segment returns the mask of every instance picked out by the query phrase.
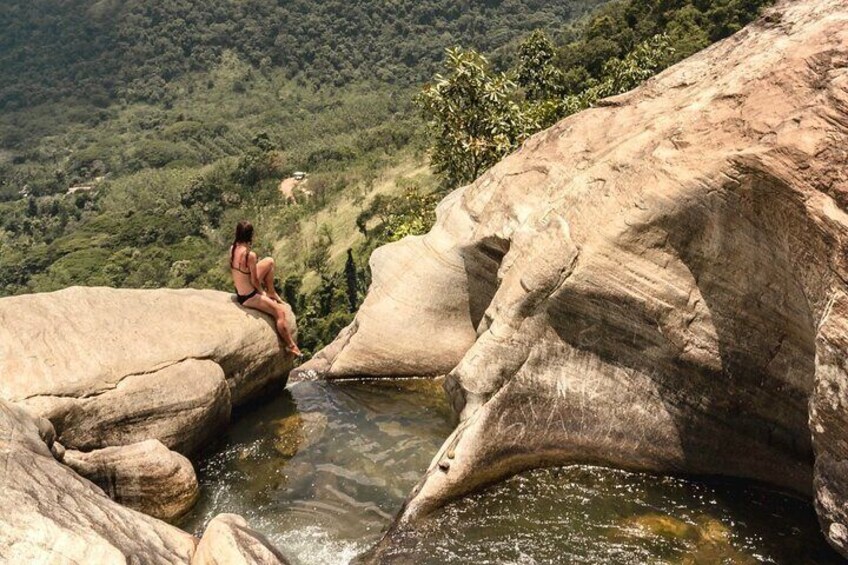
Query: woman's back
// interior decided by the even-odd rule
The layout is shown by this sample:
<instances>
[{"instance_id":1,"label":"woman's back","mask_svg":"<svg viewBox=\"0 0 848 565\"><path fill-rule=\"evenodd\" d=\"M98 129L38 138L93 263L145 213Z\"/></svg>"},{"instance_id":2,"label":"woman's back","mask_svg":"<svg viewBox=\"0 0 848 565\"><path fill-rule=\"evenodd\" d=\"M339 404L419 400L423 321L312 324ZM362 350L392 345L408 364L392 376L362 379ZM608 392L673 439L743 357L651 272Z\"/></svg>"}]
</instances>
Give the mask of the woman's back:
<instances>
[{"instance_id":1,"label":"woman's back","mask_svg":"<svg viewBox=\"0 0 848 565\"><path fill-rule=\"evenodd\" d=\"M231 249L230 258L230 268L236 290L238 294L246 294L253 291L254 287L251 276L249 265L251 250L245 245L234 245L234 249Z\"/></svg>"}]
</instances>

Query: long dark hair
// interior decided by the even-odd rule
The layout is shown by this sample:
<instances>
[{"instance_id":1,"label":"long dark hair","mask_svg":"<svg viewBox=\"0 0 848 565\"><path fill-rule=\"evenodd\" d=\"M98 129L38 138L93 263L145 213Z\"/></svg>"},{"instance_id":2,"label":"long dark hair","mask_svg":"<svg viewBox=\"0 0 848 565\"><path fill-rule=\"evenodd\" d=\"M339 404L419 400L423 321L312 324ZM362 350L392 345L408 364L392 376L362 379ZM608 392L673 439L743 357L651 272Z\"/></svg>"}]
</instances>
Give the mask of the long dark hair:
<instances>
[{"instance_id":1,"label":"long dark hair","mask_svg":"<svg viewBox=\"0 0 848 565\"><path fill-rule=\"evenodd\" d=\"M235 237L231 249L231 255L230 264L232 267L233 264L236 247L239 243L252 243L253 235L253 225L248 221L244 220L237 223L235 233Z\"/></svg>"}]
</instances>

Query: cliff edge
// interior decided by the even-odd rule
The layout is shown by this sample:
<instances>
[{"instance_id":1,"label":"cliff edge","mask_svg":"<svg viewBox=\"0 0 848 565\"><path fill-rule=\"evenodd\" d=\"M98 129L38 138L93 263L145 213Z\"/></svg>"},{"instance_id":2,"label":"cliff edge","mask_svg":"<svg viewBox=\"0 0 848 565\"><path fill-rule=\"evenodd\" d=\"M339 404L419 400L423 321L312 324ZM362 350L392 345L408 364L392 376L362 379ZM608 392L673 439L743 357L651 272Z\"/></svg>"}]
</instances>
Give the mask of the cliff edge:
<instances>
[{"instance_id":1,"label":"cliff edge","mask_svg":"<svg viewBox=\"0 0 848 565\"><path fill-rule=\"evenodd\" d=\"M848 2L840 0L784 1L746 29L671 68L634 91L604 101L541 132L469 186L458 189L441 203L432 232L378 249L372 257L373 285L353 324L307 368L329 377L448 374L445 386L461 421L409 498L395 526L400 528L449 500L524 469L577 462L596 462L642 470L731 475L761 480L813 495L824 533L837 550L848 556Z\"/></svg>"},{"instance_id":2,"label":"cliff edge","mask_svg":"<svg viewBox=\"0 0 848 565\"><path fill-rule=\"evenodd\" d=\"M189 458L210 444L228 425L232 408L259 395L270 386L283 387L293 361L280 342L271 318L239 306L229 293L201 290L126 290L74 287L59 292L0 298L0 457L4 466L0 502L8 510L0 520L0 558L15 562L67 559L76 562L213 563L224 554L228 563L284 563L282 555L241 519L226 514L214 520L201 541L158 519L171 521L187 511L197 499L199 486ZM294 316L289 312L290 329L296 332Z\"/></svg>"}]
</instances>

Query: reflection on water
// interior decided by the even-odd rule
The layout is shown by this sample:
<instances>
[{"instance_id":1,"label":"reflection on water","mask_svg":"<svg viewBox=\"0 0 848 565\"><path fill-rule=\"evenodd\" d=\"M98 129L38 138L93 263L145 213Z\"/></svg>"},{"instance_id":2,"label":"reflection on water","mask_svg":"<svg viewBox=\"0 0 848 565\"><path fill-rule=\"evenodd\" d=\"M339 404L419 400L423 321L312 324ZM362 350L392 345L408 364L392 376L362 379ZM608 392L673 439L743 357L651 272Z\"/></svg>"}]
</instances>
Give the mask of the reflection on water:
<instances>
[{"instance_id":1,"label":"reflection on water","mask_svg":"<svg viewBox=\"0 0 848 565\"><path fill-rule=\"evenodd\" d=\"M771 491L730 481L707 483L586 466L573 466L527 472L481 493L454 503L423 522L420 529L397 539L385 562L430 564L461 563L536 564L559 563L674 564L691 565L776 563L785 564L843 563L827 545L819 529L813 509L807 502Z\"/></svg>"},{"instance_id":2,"label":"reflection on water","mask_svg":"<svg viewBox=\"0 0 848 565\"><path fill-rule=\"evenodd\" d=\"M452 428L451 416L439 384L424 380L360 383L301 382L291 385L285 393L240 415L222 439L220 448L197 466L202 488L201 501L180 525L198 534L213 516L224 511L242 514L254 528L264 532L293 562L312 565L346 563L375 543ZM424 522L420 531L403 536L388 558L397 563L705 563L839 563L822 538L810 505L772 492L730 484L709 484L582 466L527 473L448 507Z\"/></svg>"},{"instance_id":3,"label":"reflection on water","mask_svg":"<svg viewBox=\"0 0 848 565\"><path fill-rule=\"evenodd\" d=\"M419 379L370 383L350 382L346 383L302 382L290 385L283 395L238 415L222 442L220 450L197 465L202 499L180 525L189 531L200 532L211 517L224 511L243 515L252 527L266 534L292 561L307 564L344 564L373 544L425 470L431 459L452 429L450 412L439 382Z\"/></svg>"}]
</instances>

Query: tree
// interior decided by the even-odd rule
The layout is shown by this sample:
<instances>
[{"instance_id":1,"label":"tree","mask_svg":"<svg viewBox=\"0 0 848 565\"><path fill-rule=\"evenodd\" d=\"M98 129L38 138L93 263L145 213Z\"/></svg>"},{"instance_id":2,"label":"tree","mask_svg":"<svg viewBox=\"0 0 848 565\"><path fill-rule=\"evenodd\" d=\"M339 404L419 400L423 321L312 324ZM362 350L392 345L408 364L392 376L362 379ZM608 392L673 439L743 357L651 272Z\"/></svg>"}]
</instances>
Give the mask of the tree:
<instances>
[{"instance_id":1,"label":"tree","mask_svg":"<svg viewBox=\"0 0 848 565\"><path fill-rule=\"evenodd\" d=\"M347 249L347 258L344 269L349 309L351 313L355 312L358 306L358 278L356 265L353 256L352 249Z\"/></svg>"},{"instance_id":2,"label":"tree","mask_svg":"<svg viewBox=\"0 0 848 565\"><path fill-rule=\"evenodd\" d=\"M453 187L471 182L524 140L538 126L516 101L516 84L503 73L492 73L486 58L472 50L466 51L457 48L447 50L447 75L436 75L434 84L426 86L416 99L435 138L431 151L431 165L442 178L443 185Z\"/></svg>"},{"instance_id":3,"label":"tree","mask_svg":"<svg viewBox=\"0 0 848 565\"><path fill-rule=\"evenodd\" d=\"M295 275L290 275L285 279L283 287L283 297L285 300L292 308L295 313L299 313L302 300L302 296L300 293L302 282L300 277Z\"/></svg>"},{"instance_id":4,"label":"tree","mask_svg":"<svg viewBox=\"0 0 848 565\"><path fill-rule=\"evenodd\" d=\"M553 43L543 31L537 29L520 43L516 79L517 84L524 89L526 99L532 101L540 101L547 100L563 93L563 73L554 65L555 49Z\"/></svg>"},{"instance_id":5,"label":"tree","mask_svg":"<svg viewBox=\"0 0 848 565\"><path fill-rule=\"evenodd\" d=\"M436 75L434 84L426 87L417 99L434 138L431 148L431 165L442 178L443 187L453 187L473 181L486 169L493 165L530 135L569 115L586 108L602 98L626 92L651 77L673 60L674 50L666 34L654 35L638 45L622 59L611 57L604 62L602 77L580 93L565 95L564 76L554 63L554 47L544 33L536 31L520 44L515 83L502 73L496 74L490 72L487 60L476 52L457 49L448 50L448 76ZM612 25L612 20L606 19L597 28L604 29ZM363 215L358 223L362 232L368 218ZM524 90L524 100L519 95L519 86Z\"/></svg>"},{"instance_id":6,"label":"tree","mask_svg":"<svg viewBox=\"0 0 848 565\"><path fill-rule=\"evenodd\" d=\"M635 49L622 59L613 58L605 63L603 79L598 85L585 91L583 95L586 105L592 104L598 99L623 93L634 88L655 74L667 65L672 58L674 51L667 35L661 34L654 36L639 44Z\"/></svg>"},{"instance_id":7,"label":"tree","mask_svg":"<svg viewBox=\"0 0 848 565\"><path fill-rule=\"evenodd\" d=\"M327 224L323 224L318 228L317 238L305 261L305 266L310 269L323 276L329 271L330 248L332 244L332 230Z\"/></svg>"}]
</instances>

